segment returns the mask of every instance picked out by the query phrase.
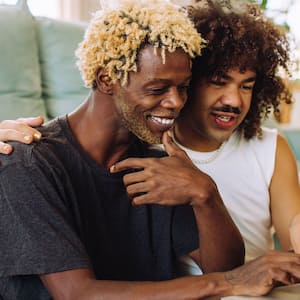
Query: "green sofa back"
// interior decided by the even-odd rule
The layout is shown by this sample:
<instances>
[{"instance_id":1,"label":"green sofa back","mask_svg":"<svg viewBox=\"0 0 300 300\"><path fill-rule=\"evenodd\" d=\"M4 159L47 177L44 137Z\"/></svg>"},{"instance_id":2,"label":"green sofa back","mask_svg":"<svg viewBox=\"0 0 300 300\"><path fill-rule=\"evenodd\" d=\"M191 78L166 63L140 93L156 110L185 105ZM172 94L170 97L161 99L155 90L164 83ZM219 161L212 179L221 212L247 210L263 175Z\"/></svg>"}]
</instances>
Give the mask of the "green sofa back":
<instances>
[{"instance_id":1,"label":"green sofa back","mask_svg":"<svg viewBox=\"0 0 300 300\"><path fill-rule=\"evenodd\" d=\"M36 38L36 24L26 7L20 5L14 6L0 5L0 43L1 47L0 64L1 68L0 73L0 119L14 118L20 116L27 116L40 114L45 115L46 111L43 99L41 97L41 82L38 49Z\"/></svg>"},{"instance_id":2,"label":"green sofa back","mask_svg":"<svg viewBox=\"0 0 300 300\"><path fill-rule=\"evenodd\" d=\"M39 49L42 89L42 96L45 101L48 116L52 118L58 115L65 114L71 111L76 107L84 100L88 93L88 89L85 88L78 69L76 65L76 58L74 53L79 43L83 37L85 29L85 24L73 23L45 18L37 18L37 37Z\"/></svg>"},{"instance_id":3,"label":"green sofa back","mask_svg":"<svg viewBox=\"0 0 300 300\"><path fill-rule=\"evenodd\" d=\"M283 130L285 131L283 133L287 140L298 162L300 162L300 129L291 129L287 130Z\"/></svg>"},{"instance_id":4,"label":"green sofa back","mask_svg":"<svg viewBox=\"0 0 300 300\"><path fill-rule=\"evenodd\" d=\"M85 88L76 65L75 51L84 34L86 24L61 21L47 18L33 18L24 0L15 5L0 5L0 43L1 47L0 64L0 120L21 117L40 115L50 118L70 112L83 101L88 94L89 90Z\"/></svg>"}]
</instances>

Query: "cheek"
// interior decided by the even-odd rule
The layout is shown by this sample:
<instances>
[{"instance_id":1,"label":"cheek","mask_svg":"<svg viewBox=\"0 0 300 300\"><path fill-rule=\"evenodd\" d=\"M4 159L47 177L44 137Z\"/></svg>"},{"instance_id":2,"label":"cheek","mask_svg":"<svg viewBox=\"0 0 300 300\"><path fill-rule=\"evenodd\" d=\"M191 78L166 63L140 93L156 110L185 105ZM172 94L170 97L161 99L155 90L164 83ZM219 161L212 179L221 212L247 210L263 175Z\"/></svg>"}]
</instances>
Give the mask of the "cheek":
<instances>
[{"instance_id":1,"label":"cheek","mask_svg":"<svg viewBox=\"0 0 300 300\"><path fill-rule=\"evenodd\" d=\"M211 121L211 117L207 109L204 108L200 105L198 105L194 107L189 109L187 115L190 123L193 128L198 128L197 130L201 129L202 130L204 124L206 124Z\"/></svg>"},{"instance_id":2,"label":"cheek","mask_svg":"<svg viewBox=\"0 0 300 300\"><path fill-rule=\"evenodd\" d=\"M134 95L132 95L132 93L125 92L123 91L122 93L118 95L117 103L117 107L118 106L127 111L136 111L138 106L139 106L138 98Z\"/></svg>"},{"instance_id":3,"label":"cheek","mask_svg":"<svg viewBox=\"0 0 300 300\"><path fill-rule=\"evenodd\" d=\"M201 95L199 95L192 108L198 114L204 114L204 113L209 111L210 109L210 108L215 104L211 102L212 98L208 98L210 97L204 94L203 94Z\"/></svg>"},{"instance_id":4,"label":"cheek","mask_svg":"<svg viewBox=\"0 0 300 300\"><path fill-rule=\"evenodd\" d=\"M252 95L250 96L246 96L243 101L243 110L246 112L244 113L248 113L248 112L251 106Z\"/></svg>"},{"instance_id":5,"label":"cheek","mask_svg":"<svg viewBox=\"0 0 300 300\"><path fill-rule=\"evenodd\" d=\"M125 100L128 104L129 107L133 110L137 112L144 112L148 111L152 109L160 104L160 99L157 97L148 96L143 94L139 94L135 93L134 96L131 92L125 99Z\"/></svg>"}]
</instances>

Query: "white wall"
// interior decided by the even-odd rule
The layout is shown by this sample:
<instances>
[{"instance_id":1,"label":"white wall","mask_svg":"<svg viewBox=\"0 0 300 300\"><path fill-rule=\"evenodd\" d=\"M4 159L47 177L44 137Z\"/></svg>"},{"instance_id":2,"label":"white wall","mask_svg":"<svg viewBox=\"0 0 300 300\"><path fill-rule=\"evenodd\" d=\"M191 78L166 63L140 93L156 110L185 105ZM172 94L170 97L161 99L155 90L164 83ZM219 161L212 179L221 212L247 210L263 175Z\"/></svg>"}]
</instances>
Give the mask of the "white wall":
<instances>
[{"instance_id":1,"label":"white wall","mask_svg":"<svg viewBox=\"0 0 300 300\"><path fill-rule=\"evenodd\" d=\"M78 20L87 21L91 18L91 14L100 8L99 0L61 0L61 10L60 8L61 14L61 18L68 20Z\"/></svg>"},{"instance_id":2,"label":"white wall","mask_svg":"<svg viewBox=\"0 0 300 300\"><path fill-rule=\"evenodd\" d=\"M83 5L83 12L82 18L85 20L89 20L91 18L91 14L100 8L99 0L81 0ZM112 0L108 0L106 1L110 1Z\"/></svg>"},{"instance_id":3,"label":"white wall","mask_svg":"<svg viewBox=\"0 0 300 300\"><path fill-rule=\"evenodd\" d=\"M294 127L300 128L300 89L296 89L298 90L295 90L293 94L294 94L295 102L294 102L291 114L291 120L290 124L293 128Z\"/></svg>"}]
</instances>

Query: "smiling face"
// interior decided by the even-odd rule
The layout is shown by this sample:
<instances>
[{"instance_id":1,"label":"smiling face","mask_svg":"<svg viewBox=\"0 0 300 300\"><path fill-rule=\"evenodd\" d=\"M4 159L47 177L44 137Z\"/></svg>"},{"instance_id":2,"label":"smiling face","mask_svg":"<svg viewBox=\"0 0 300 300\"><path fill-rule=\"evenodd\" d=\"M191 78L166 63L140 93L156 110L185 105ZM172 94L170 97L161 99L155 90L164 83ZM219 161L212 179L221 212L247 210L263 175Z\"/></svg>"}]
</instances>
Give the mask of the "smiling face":
<instances>
[{"instance_id":1,"label":"smiling face","mask_svg":"<svg viewBox=\"0 0 300 300\"><path fill-rule=\"evenodd\" d=\"M187 91L191 75L191 64L189 56L183 50L179 49L172 53L166 52L166 57L165 64L163 64L160 49L157 49L157 53L155 56L153 47L147 46L140 51L139 60L139 68L138 72L131 72L129 76L129 80L127 85L123 86L119 84L115 85L114 99L118 114L124 126L141 139L149 143L154 144L161 143L162 133L172 127L177 116L187 100Z\"/></svg>"},{"instance_id":2,"label":"smiling face","mask_svg":"<svg viewBox=\"0 0 300 300\"><path fill-rule=\"evenodd\" d=\"M218 77L213 77L208 81L203 79L193 88L193 95L178 122L178 126L176 130L176 135L179 141L185 146L194 150L203 151L212 151L219 147L222 142L228 139L235 129L241 124L248 112L251 104L252 94L256 76L255 72L248 70L242 73L237 69L232 69Z\"/></svg>"}]
</instances>

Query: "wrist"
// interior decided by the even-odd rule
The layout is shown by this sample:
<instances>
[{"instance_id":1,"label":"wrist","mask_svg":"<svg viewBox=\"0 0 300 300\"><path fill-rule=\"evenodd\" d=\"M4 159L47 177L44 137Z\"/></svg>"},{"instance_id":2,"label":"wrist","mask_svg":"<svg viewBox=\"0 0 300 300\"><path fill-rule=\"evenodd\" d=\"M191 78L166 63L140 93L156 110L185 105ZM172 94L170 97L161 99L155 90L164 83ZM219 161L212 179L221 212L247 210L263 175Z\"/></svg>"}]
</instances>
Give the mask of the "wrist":
<instances>
[{"instance_id":1,"label":"wrist","mask_svg":"<svg viewBox=\"0 0 300 300\"><path fill-rule=\"evenodd\" d=\"M214 181L212 180L207 180L206 184L204 185L203 183L199 185L196 191L192 197L191 205L196 206L200 208L210 207L211 206L215 203L219 202L221 198L216 185Z\"/></svg>"},{"instance_id":2,"label":"wrist","mask_svg":"<svg viewBox=\"0 0 300 300\"><path fill-rule=\"evenodd\" d=\"M233 285L226 279L227 272L215 272L217 273L212 273L205 275L199 276L203 278L202 279L206 276L208 280L206 284L207 290L207 294L210 296L217 296L221 297L230 296L234 295L233 290Z\"/></svg>"}]
</instances>

